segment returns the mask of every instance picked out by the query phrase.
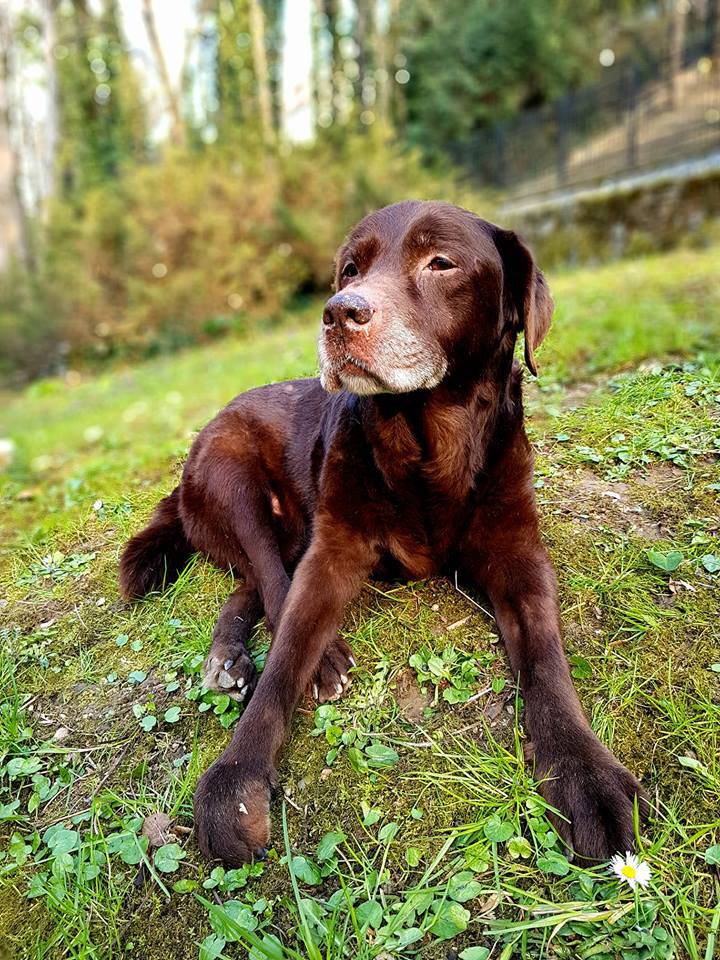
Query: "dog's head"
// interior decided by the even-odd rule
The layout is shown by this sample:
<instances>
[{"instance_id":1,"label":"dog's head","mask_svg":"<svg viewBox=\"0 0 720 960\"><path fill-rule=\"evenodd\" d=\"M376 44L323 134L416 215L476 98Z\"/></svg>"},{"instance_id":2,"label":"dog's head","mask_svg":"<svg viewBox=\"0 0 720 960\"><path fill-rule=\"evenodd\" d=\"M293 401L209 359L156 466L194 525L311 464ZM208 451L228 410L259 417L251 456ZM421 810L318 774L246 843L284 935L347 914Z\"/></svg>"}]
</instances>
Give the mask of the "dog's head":
<instances>
[{"instance_id":1,"label":"dog's head","mask_svg":"<svg viewBox=\"0 0 720 960\"><path fill-rule=\"evenodd\" d=\"M514 233L501 229L463 209L441 202L406 201L386 207L365 217L351 233L336 257L335 293L325 305L319 345L321 381L326 391L344 389L357 394L402 393L435 387L447 378L456 383L478 378L488 360L502 348L512 351L518 331L524 330L526 364L536 374L534 352L550 326L553 304L543 277L524 243Z\"/></svg>"}]
</instances>

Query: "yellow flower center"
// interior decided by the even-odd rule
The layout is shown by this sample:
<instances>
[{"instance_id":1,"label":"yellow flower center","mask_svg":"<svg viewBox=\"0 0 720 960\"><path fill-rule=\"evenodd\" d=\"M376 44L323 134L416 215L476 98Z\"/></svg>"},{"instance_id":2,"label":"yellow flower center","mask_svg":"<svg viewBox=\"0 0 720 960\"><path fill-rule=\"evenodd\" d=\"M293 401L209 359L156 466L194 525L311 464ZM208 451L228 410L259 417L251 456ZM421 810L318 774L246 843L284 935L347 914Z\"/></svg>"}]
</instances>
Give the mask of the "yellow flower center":
<instances>
[{"instance_id":1,"label":"yellow flower center","mask_svg":"<svg viewBox=\"0 0 720 960\"><path fill-rule=\"evenodd\" d=\"M636 868L630 865L624 865L621 870L622 875L630 879L634 879L637 874Z\"/></svg>"}]
</instances>

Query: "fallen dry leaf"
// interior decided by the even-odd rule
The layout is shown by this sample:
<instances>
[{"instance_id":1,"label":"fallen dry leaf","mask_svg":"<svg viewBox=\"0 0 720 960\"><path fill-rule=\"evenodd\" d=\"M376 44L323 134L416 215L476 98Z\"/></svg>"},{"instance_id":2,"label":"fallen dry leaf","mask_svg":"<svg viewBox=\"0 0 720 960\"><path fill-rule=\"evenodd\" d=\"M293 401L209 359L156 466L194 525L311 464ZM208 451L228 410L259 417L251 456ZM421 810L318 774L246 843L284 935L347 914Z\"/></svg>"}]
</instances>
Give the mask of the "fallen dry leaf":
<instances>
[{"instance_id":1,"label":"fallen dry leaf","mask_svg":"<svg viewBox=\"0 0 720 960\"><path fill-rule=\"evenodd\" d=\"M160 847L169 842L171 838L172 828L172 821L167 815L161 812L156 812L146 817L143 823L142 830L142 835L148 838L150 848Z\"/></svg>"}]
</instances>

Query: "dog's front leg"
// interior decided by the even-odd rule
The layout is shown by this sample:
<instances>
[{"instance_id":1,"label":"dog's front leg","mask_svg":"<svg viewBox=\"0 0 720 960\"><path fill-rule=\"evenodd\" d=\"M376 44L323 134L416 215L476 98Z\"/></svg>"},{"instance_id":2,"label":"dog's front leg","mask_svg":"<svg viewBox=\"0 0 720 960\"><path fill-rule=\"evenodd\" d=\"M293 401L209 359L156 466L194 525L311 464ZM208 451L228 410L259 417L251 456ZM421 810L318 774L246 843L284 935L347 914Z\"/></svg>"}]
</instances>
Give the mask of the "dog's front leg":
<instances>
[{"instance_id":1,"label":"dog's front leg","mask_svg":"<svg viewBox=\"0 0 720 960\"><path fill-rule=\"evenodd\" d=\"M522 536L509 536L506 528L501 549L487 549L467 551L464 573L489 596L513 671L518 678L525 706L526 727L531 739L536 771L544 797L567 819L553 817L554 825L568 845L580 855L595 860L606 860L614 853L632 849L634 842L634 801L637 796L642 813L647 807L644 792L635 777L613 756L592 731L575 691L561 641L555 575L543 546ZM508 547L513 541L525 545L513 553Z\"/></svg>"},{"instance_id":2,"label":"dog's front leg","mask_svg":"<svg viewBox=\"0 0 720 960\"><path fill-rule=\"evenodd\" d=\"M316 518L313 542L297 568L265 666L252 699L238 723L230 745L199 780L194 799L196 831L199 844L206 857L222 859L228 865L238 864L263 855L269 840L269 802L275 783L275 764L297 702L316 671L327 644L335 638L345 606L359 591L377 557L377 549L365 541L361 533L320 516Z\"/></svg>"}]
</instances>

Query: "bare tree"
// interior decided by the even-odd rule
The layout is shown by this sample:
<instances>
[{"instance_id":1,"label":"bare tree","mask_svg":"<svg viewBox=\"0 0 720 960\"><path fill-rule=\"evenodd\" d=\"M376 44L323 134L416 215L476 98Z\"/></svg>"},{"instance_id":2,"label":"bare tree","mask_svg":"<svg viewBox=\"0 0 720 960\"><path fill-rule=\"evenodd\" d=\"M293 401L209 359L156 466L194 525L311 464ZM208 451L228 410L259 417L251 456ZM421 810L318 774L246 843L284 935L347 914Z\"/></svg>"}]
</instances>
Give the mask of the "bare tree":
<instances>
[{"instance_id":1,"label":"bare tree","mask_svg":"<svg viewBox=\"0 0 720 960\"><path fill-rule=\"evenodd\" d=\"M671 13L670 26L668 93L670 109L674 109L678 106L681 93L680 84L680 76L683 66L683 57L686 33L687 17L690 7L689 0L670 0Z\"/></svg>"},{"instance_id":2,"label":"bare tree","mask_svg":"<svg viewBox=\"0 0 720 960\"><path fill-rule=\"evenodd\" d=\"M339 0L322 0L326 21L327 29L331 38L331 48L329 68L330 76L330 109L333 120L337 118L341 85L341 69L340 36L338 30L338 14Z\"/></svg>"},{"instance_id":3,"label":"bare tree","mask_svg":"<svg viewBox=\"0 0 720 960\"><path fill-rule=\"evenodd\" d=\"M710 56L716 63L720 64L720 0L708 0L705 13L706 21L706 29Z\"/></svg>"},{"instance_id":4,"label":"bare tree","mask_svg":"<svg viewBox=\"0 0 720 960\"><path fill-rule=\"evenodd\" d=\"M270 145L275 139L274 133L266 47L266 39L265 20L263 10L259 0L249 0L249 23L252 45L254 70L256 79L259 114L263 140L266 145Z\"/></svg>"},{"instance_id":5,"label":"bare tree","mask_svg":"<svg viewBox=\"0 0 720 960\"><path fill-rule=\"evenodd\" d=\"M398 42L400 7L400 0L389 0L386 7L385 19L382 25L378 22L376 43L377 49L376 94L377 114L383 121L390 121L393 110L393 93L396 87L393 82L394 70L394 60L397 52Z\"/></svg>"},{"instance_id":6,"label":"bare tree","mask_svg":"<svg viewBox=\"0 0 720 960\"><path fill-rule=\"evenodd\" d=\"M16 248L22 261L31 273L36 268L32 246L29 219L22 188L22 163L17 136L17 112L13 101L14 77L13 72L15 64L12 55L12 30L7 7L0 3L0 261L7 260L12 249Z\"/></svg>"},{"instance_id":7,"label":"bare tree","mask_svg":"<svg viewBox=\"0 0 720 960\"><path fill-rule=\"evenodd\" d=\"M357 58L358 72L356 90L356 96L362 119L362 110L376 104L377 94L377 68L380 60L382 39L378 30L378 0L355 0L356 15L355 24L355 39L358 47Z\"/></svg>"},{"instance_id":8,"label":"bare tree","mask_svg":"<svg viewBox=\"0 0 720 960\"><path fill-rule=\"evenodd\" d=\"M313 114L313 122L316 127L321 110L322 94L322 82L321 78L322 66L319 31L319 24L322 13L321 0L312 0L311 11L311 38L312 50L310 84L310 96Z\"/></svg>"},{"instance_id":9,"label":"bare tree","mask_svg":"<svg viewBox=\"0 0 720 960\"><path fill-rule=\"evenodd\" d=\"M44 192L51 195L54 191L55 181L55 165L59 136L59 93L55 50L57 41L56 24L56 12L57 0L42 0L44 45L43 44L48 93L43 145L42 170ZM47 211L47 203L43 209Z\"/></svg>"},{"instance_id":10,"label":"bare tree","mask_svg":"<svg viewBox=\"0 0 720 960\"><path fill-rule=\"evenodd\" d=\"M356 87L356 97L359 108L362 109L364 102L364 95L367 78L368 65L368 28L370 0L355 0L354 38L357 46L357 65L358 69Z\"/></svg>"},{"instance_id":11,"label":"bare tree","mask_svg":"<svg viewBox=\"0 0 720 960\"><path fill-rule=\"evenodd\" d=\"M159 78L161 83L171 118L171 141L177 145L184 143L184 128L179 93L173 88L160 42L158 34L151 0L143 0L143 17L155 60Z\"/></svg>"}]
</instances>

